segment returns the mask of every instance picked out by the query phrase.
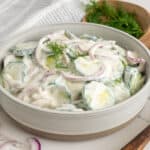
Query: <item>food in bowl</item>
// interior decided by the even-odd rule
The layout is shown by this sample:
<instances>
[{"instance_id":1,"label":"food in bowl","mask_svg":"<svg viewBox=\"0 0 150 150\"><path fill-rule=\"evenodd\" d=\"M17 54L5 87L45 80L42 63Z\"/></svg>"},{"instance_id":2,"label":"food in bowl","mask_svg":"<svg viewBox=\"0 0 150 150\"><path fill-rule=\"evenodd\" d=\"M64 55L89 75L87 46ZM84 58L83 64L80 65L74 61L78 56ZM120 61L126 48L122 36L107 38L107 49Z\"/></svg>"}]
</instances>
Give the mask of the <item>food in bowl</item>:
<instances>
[{"instance_id":1,"label":"food in bowl","mask_svg":"<svg viewBox=\"0 0 150 150\"><path fill-rule=\"evenodd\" d=\"M12 94L24 102L46 109L54 109L62 111L85 111L105 108L112 106L125 100L137 92L143 85L145 81L145 63L147 62L132 50L126 50L118 45L115 41L107 40L92 35L84 34L79 37L68 31L62 30L57 32L51 33L43 37L38 41L30 41L19 43L10 49L3 59L1 75L1 85Z\"/></svg>"}]
</instances>

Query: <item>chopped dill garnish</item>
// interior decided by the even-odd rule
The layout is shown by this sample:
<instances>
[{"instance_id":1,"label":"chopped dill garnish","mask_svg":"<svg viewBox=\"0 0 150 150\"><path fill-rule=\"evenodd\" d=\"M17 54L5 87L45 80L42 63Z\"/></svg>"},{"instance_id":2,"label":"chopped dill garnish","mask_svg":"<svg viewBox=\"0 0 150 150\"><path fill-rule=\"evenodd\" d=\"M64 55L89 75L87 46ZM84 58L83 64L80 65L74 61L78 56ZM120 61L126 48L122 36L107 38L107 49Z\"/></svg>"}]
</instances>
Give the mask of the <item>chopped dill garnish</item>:
<instances>
[{"instance_id":1,"label":"chopped dill garnish","mask_svg":"<svg viewBox=\"0 0 150 150\"><path fill-rule=\"evenodd\" d=\"M59 44L56 42L51 42L47 44L47 47L51 50L52 50L53 55L58 56L58 55L63 54L63 50L67 47L66 46Z\"/></svg>"},{"instance_id":2,"label":"chopped dill garnish","mask_svg":"<svg viewBox=\"0 0 150 150\"><path fill-rule=\"evenodd\" d=\"M63 52L66 47L65 45L59 44L56 42L51 42L47 44L47 46L50 50L51 52L52 50L52 54L48 57L49 63L52 59L52 61L55 61L55 67L58 68L66 68L66 66L63 61Z\"/></svg>"}]
</instances>

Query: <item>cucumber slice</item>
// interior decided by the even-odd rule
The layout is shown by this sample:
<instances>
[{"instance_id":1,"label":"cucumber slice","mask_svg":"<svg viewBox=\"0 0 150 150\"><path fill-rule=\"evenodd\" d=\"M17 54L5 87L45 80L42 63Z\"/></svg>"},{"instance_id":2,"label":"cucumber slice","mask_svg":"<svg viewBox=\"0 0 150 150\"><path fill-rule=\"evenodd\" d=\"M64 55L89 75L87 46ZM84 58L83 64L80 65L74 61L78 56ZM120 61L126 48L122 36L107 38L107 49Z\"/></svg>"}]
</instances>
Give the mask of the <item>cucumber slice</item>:
<instances>
[{"instance_id":1,"label":"cucumber slice","mask_svg":"<svg viewBox=\"0 0 150 150\"><path fill-rule=\"evenodd\" d=\"M70 48L66 48L66 54L72 59L74 59L78 56L75 50L75 49Z\"/></svg>"},{"instance_id":2,"label":"cucumber slice","mask_svg":"<svg viewBox=\"0 0 150 150\"><path fill-rule=\"evenodd\" d=\"M67 81L61 76L59 77L55 80L55 83L56 85L61 87L65 89L69 96L71 96L71 92L69 88L68 89Z\"/></svg>"},{"instance_id":3,"label":"cucumber slice","mask_svg":"<svg viewBox=\"0 0 150 150\"><path fill-rule=\"evenodd\" d=\"M74 59L80 56L84 56L88 54L87 53L86 51L84 52L79 49L79 43L74 43L72 44L67 46L67 48L65 50L66 54L72 59Z\"/></svg>"},{"instance_id":4,"label":"cucumber slice","mask_svg":"<svg viewBox=\"0 0 150 150\"><path fill-rule=\"evenodd\" d=\"M50 70L55 69L55 67L56 61L54 56L52 54L51 56L47 56L45 64Z\"/></svg>"},{"instance_id":5,"label":"cucumber slice","mask_svg":"<svg viewBox=\"0 0 150 150\"><path fill-rule=\"evenodd\" d=\"M99 40L98 39L98 37L86 34L84 34L80 36L81 39L85 39L95 41Z\"/></svg>"},{"instance_id":6,"label":"cucumber slice","mask_svg":"<svg viewBox=\"0 0 150 150\"><path fill-rule=\"evenodd\" d=\"M115 80L117 81L113 81L109 83L106 84L112 89L112 90L114 94L115 98L115 103L121 102L122 101L130 97L131 96L129 88L128 88L122 80L118 81L120 80Z\"/></svg>"},{"instance_id":7,"label":"cucumber slice","mask_svg":"<svg viewBox=\"0 0 150 150\"><path fill-rule=\"evenodd\" d=\"M73 39L77 39L77 38L74 34L69 31L66 30L64 33L64 34L67 38L72 40Z\"/></svg>"},{"instance_id":8,"label":"cucumber slice","mask_svg":"<svg viewBox=\"0 0 150 150\"><path fill-rule=\"evenodd\" d=\"M3 86L12 93L15 94L17 94L25 85L25 71L23 70L26 70L26 66L21 62L10 62L10 63L6 65L3 71Z\"/></svg>"},{"instance_id":9,"label":"cucumber slice","mask_svg":"<svg viewBox=\"0 0 150 150\"><path fill-rule=\"evenodd\" d=\"M16 56L21 56L32 55L36 48L38 43L36 42L23 42L25 43L20 43L16 45L13 49L13 54Z\"/></svg>"},{"instance_id":10,"label":"cucumber slice","mask_svg":"<svg viewBox=\"0 0 150 150\"><path fill-rule=\"evenodd\" d=\"M81 74L86 76L91 75L98 72L102 64L101 63L98 59L92 59L88 56L84 56L86 57L78 57L74 62L76 70L81 73Z\"/></svg>"},{"instance_id":11,"label":"cucumber slice","mask_svg":"<svg viewBox=\"0 0 150 150\"><path fill-rule=\"evenodd\" d=\"M63 63L64 59L63 61L63 56L56 57L52 55L48 56L47 56L45 64L49 69L49 70L56 69L56 68L59 69L65 68L63 69L67 68L67 64L66 66L64 62Z\"/></svg>"},{"instance_id":12,"label":"cucumber slice","mask_svg":"<svg viewBox=\"0 0 150 150\"><path fill-rule=\"evenodd\" d=\"M82 100L76 100L74 105L78 108L79 108L86 111L91 110L91 108L90 108L85 100L81 99Z\"/></svg>"},{"instance_id":13,"label":"cucumber slice","mask_svg":"<svg viewBox=\"0 0 150 150\"><path fill-rule=\"evenodd\" d=\"M109 58L101 58L102 61L104 65L104 72L101 77L101 81L105 82L110 81L111 81L121 78L123 74L125 66L124 65L120 59L119 58L115 59L117 58L111 58L107 57Z\"/></svg>"},{"instance_id":14,"label":"cucumber slice","mask_svg":"<svg viewBox=\"0 0 150 150\"><path fill-rule=\"evenodd\" d=\"M124 80L126 84L129 88L131 92L132 96L134 94L141 89L145 81L145 76L144 76L139 72L138 68L134 67L128 67L130 66L126 67L124 75Z\"/></svg>"},{"instance_id":15,"label":"cucumber slice","mask_svg":"<svg viewBox=\"0 0 150 150\"><path fill-rule=\"evenodd\" d=\"M85 85L83 92L83 97L86 101L88 105L91 109L98 109L108 107L114 105L115 101L115 98L113 93L111 89L102 83L94 81L91 82Z\"/></svg>"},{"instance_id":16,"label":"cucumber slice","mask_svg":"<svg viewBox=\"0 0 150 150\"><path fill-rule=\"evenodd\" d=\"M7 55L4 59L4 69L6 65L7 66L9 63L14 62L22 62L22 58L18 57L16 57L13 55Z\"/></svg>"},{"instance_id":17,"label":"cucumber slice","mask_svg":"<svg viewBox=\"0 0 150 150\"><path fill-rule=\"evenodd\" d=\"M4 72L3 77L6 73L7 74L12 78L12 80L23 82L24 80L25 72L24 71L26 66L21 62L11 62L4 68Z\"/></svg>"},{"instance_id":18,"label":"cucumber slice","mask_svg":"<svg viewBox=\"0 0 150 150\"><path fill-rule=\"evenodd\" d=\"M59 77L55 80L55 83L56 85L61 87L64 88L70 97L72 101L78 98L81 93L82 89L84 85L85 84L81 82L81 83L72 82L65 79L61 76Z\"/></svg>"},{"instance_id":19,"label":"cucumber slice","mask_svg":"<svg viewBox=\"0 0 150 150\"><path fill-rule=\"evenodd\" d=\"M65 89L55 84L51 84L47 89L46 91L48 92L48 96L53 102L51 105L52 108L56 108L62 106L62 104L69 104L70 102L70 94L69 96Z\"/></svg>"}]
</instances>

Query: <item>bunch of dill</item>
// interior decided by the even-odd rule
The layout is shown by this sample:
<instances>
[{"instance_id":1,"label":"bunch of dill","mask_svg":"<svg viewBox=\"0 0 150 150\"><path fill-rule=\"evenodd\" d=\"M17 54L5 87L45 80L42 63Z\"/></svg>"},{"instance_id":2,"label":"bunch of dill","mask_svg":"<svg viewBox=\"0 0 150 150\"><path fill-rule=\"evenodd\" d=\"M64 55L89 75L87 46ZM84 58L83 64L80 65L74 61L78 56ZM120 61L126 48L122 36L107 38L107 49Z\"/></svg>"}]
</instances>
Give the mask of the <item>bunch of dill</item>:
<instances>
[{"instance_id":1,"label":"bunch of dill","mask_svg":"<svg viewBox=\"0 0 150 150\"><path fill-rule=\"evenodd\" d=\"M97 2L92 0L88 5L87 3L86 10L86 18L87 22L91 22L95 23L102 24L117 28L118 29L122 30L128 33L137 38L139 38L143 33L143 32L139 24L136 19L136 15L133 13L128 12L120 6L121 7L116 8L110 4L109 5L107 1L103 1L102 3Z\"/></svg>"}]
</instances>

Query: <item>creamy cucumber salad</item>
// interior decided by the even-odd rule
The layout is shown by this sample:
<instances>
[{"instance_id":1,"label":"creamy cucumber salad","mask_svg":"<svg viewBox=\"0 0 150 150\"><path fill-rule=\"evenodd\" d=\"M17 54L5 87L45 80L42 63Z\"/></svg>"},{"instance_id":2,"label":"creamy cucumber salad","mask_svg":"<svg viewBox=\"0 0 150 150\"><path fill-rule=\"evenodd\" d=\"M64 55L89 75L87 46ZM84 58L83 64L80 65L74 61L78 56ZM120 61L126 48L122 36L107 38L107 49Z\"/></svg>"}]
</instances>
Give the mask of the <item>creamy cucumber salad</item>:
<instances>
[{"instance_id":1,"label":"creamy cucumber salad","mask_svg":"<svg viewBox=\"0 0 150 150\"><path fill-rule=\"evenodd\" d=\"M38 41L32 41L19 43L12 47L4 58L1 67L1 85L8 91L22 101L46 109L54 109L62 111L86 111L90 110L101 109L112 106L125 100L137 92L143 85L145 81L145 60L139 56L132 50L126 50L118 45L117 45L115 41L107 40L91 35L85 34L78 37L69 31L59 31L47 35L43 37Z\"/></svg>"}]
</instances>

